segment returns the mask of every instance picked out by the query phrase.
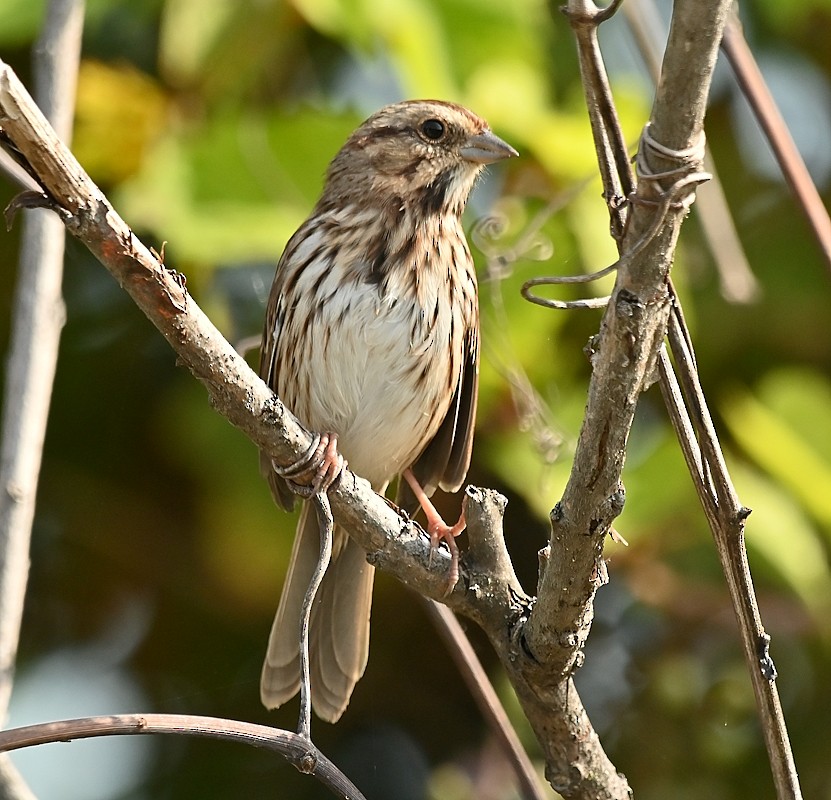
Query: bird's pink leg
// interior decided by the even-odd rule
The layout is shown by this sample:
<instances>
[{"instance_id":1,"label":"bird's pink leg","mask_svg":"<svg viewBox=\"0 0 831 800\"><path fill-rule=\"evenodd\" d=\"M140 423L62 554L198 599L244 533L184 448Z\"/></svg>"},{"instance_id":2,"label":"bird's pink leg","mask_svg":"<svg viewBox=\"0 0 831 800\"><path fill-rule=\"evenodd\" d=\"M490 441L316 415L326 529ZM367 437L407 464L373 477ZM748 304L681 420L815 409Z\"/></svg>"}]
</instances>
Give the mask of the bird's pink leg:
<instances>
[{"instance_id":1,"label":"bird's pink leg","mask_svg":"<svg viewBox=\"0 0 831 800\"><path fill-rule=\"evenodd\" d=\"M457 522L452 526L447 525L419 483L412 470L408 468L403 473L403 477L408 483L426 516L428 533L431 541L431 555L442 540L446 542L451 554L451 564L447 590L448 595L457 583L459 576L459 549L454 539L466 529L466 523L463 509Z\"/></svg>"},{"instance_id":2,"label":"bird's pink leg","mask_svg":"<svg viewBox=\"0 0 831 800\"><path fill-rule=\"evenodd\" d=\"M285 468L272 463L275 472L287 481L293 490L303 496L327 492L337 480L347 464L337 449L337 435L332 432L316 436L307 452L291 465Z\"/></svg>"}]
</instances>

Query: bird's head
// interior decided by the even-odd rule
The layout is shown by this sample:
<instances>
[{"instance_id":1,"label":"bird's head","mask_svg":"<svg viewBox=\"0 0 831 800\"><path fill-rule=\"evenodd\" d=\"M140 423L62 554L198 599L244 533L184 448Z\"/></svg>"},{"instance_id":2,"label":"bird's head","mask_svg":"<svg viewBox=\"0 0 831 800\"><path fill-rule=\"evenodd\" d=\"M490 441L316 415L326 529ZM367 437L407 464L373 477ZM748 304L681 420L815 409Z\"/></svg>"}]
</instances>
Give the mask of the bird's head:
<instances>
[{"instance_id":1,"label":"bird's head","mask_svg":"<svg viewBox=\"0 0 831 800\"><path fill-rule=\"evenodd\" d=\"M512 147L493 134L485 121L460 105L435 100L412 100L386 106L367 119L349 138L329 167L325 194L335 203L357 201L374 206L400 205L420 208L425 213L461 213L476 179L485 165L518 154Z\"/></svg>"}]
</instances>

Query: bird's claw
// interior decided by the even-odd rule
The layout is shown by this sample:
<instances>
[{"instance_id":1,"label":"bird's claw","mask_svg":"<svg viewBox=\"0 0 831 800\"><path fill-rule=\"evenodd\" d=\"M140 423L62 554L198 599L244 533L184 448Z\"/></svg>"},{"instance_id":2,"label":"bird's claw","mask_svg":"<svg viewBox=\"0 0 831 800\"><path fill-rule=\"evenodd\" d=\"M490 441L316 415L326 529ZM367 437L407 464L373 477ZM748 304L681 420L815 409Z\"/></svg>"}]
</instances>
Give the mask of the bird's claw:
<instances>
[{"instance_id":1,"label":"bird's claw","mask_svg":"<svg viewBox=\"0 0 831 800\"><path fill-rule=\"evenodd\" d=\"M430 537L431 547L428 563L431 567L433 555L438 548L441 541L446 542L451 556L451 564L444 596L450 595L459 578L459 548L454 539L466 529L466 523L463 510L457 522L452 526L447 525L421 486L411 469L406 469L403 474L425 514L427 521L427 531Z\"/></svg>"},{"instance_id":2,"label":"bird's claw","mask_svg":"<svg viewBox=\"0 0 831 800\"><path fill-rule=\"evenodd\" d=\"M439 517L431 522L428 526L428 532L431 544L430 554L428 563L432 565L433 554L437 551L441 541L445 542L450 552L451 562L444 596L450 595L460 577L460 552L455 539L467 528L463 512L458 521L450 527Z\"/></svg>"},{"instance_id":3,"label":"bird's claw","mask_svg":"<svg viewBox=\"0 0 831 800\"><path fill-rule=\"evenodd\" d=\"M307 451L291 465L284 467L272 462L272 467L279 476L283 478L295 493L303 497L307 497L328 492L337 481L348 464L338 451L336 434L332 433L315 434Z\"/></svg>"},{"instance_id":4,"label":"bird's claw","mask_svg":"<svg viewBox=\"0 0 831 800\"><path fill-rule=\"evenodd\" d=\"M14 197L5 208L4 215L7 230L11 230L15 216L21 209L45 209L53 211L61 217L64 222L71 219L71 213L65 209L48 193L38 190L25 190Z\"/></svg>"}]
</instances>

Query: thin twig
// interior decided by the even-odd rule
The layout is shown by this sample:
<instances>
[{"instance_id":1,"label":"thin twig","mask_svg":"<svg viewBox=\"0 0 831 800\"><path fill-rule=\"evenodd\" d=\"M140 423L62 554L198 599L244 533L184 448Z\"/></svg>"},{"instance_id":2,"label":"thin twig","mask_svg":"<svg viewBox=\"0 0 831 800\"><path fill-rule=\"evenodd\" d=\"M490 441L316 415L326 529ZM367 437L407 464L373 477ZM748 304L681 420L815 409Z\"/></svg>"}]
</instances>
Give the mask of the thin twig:
<instances>
[{"instance_id":1,"label":"thin twig","mask_svg":"<svg viewBox=\"0 0 831 800\"><path fill-rule=\"evenodd\" d=\"M827 268L831 269L831 221L819 193L767 86L760 70L746 42L738 19L733 15L726 28L722 48L751 107L770 144L781 170L814 234L825 259Z\"/></svg>"},{"instance_id":2,"label":"thin twig","mask_svg":"<svg viewBox=\"0 0 831 800\"><path fill-rule=\"evenodd\" d=\"M697 488L700 483L699 495L703 498L711 498L711 485L707 480L694 430L685 406L678 379L673 368L665 345L661 350L659 357L660 388L670 414L670 420L674 427L679 443L682 448L688 468Z\"/></svg>"},{"instance_id":3,"label":"thin twig","mask_svg":"<svg viewBox=\"0 0 831 800\"><path fill-rule=\"evenodd\" d=\"M127 714L84 718L26 726L0 732L0 753L36 745L104 736L162 734L183 735L237 742L279 753L304 774L312 775L343 800L365 800L364 796L339 769L303 736L285 730L233 720L199 716L164 714Z\"/></svg>"},{"instance_id":4,"label":"thin twig","mask_svg":"<svg viewBox=\"0 0 831 800\"><path fill-rule=\"evenodd\" d=\"M793 755L775 681L777 672L769 651L770 639L763 626L752 581L744 540L745 521L751 512L740 503L727 470L694 363L689 337L682 320L675 313L670 318L669 339L686 404L681 421L681 431L691 425L695 432L695 439L687 439L683 449L706 515L710 524L737 618L745 656L752 683L777 793L778 800L799 800L802 796ZM679 432L677 419L682 413L672 398L668 404L674 425ZM696 455L696 440L700 449ZM700 469L706 464L706 472Z\"/></svg>"},{"instance_id":5,"label":"thin twig","mask_svg":"<svg viewBox=\"0 0 831 800\"><path fill-rule=\"evenodd\" d=\"M320 550L317 563L302 603L300 626L300 710L297 734L311 741L311 717L312 713L309 650L310 617L316 595L331 560L333 543L333 530L334 522L328 497L325 492L318 492L308 501L313 504L317 515L320 535Z\"/></svg>"},{"instance_id":6,"label":"thin twig","mask_svg":"<svg viewBox=\"0 0 831 800\"><path fill-rule=\"evenodd\" d=\"M624 201L634 191L635 183L619 119L615 113L611 90L597 38L597 31L600 24L609 19L618 9L620 2L612 2L606 9L600 9L590 0L572 0L562 9L568 18L577 41L580 67L588 112L606 200L610 215L610 234L619 245L626 231L627 211Z\"/></svg>"},{"instance_id":7,"label":"thin twig","mask_svg":"<svg viewBox=\"0 0 831 800\"><path fill-rule=\"evenodd\" d=\"M545 285L558 285L581 284L596 281L615 271L618 266L618 261L608 266L589 274L558 276L543 276L532 278L524 282L520 290L522 297L532 303L545 307L561 310L605 308L610 298L606 296L567 301L541 297L532 291L534 287Z\"/></svg>"},{"instance_id":8,"label":"thin twig","mask_svg":"<svg viewBox=\"0 0 831 800\"><path fill-rule=\"evenodd\" d=\"M28 569L29 542L42 449L64 312L61 290L65 228L53 214L38 212L26 217L4 398L0 468L0 652L0 719L6 715L16 652ZM50 6L50 19L45 26L36 61L41 102L57 118L62 136L69 136L83 15L83 3L72 4L53 2Z\"/></svg>"},{"instance_id":9,"label":"thin twig","mask_svg":"<svg viewBox=\"0 0 831 800\"><path fill-rule=\"evenodd\" d=\"M546 795L539 783L536 771L520 741L482 665L467 636L452 611L445 606L427 598L422 598L424 606L442 636L461 675L497 741L500 749L507 757L513 768L525 800L545 800Z\"/></svg>"},{"instance_id":10,"label":"thin twig","mask_svg":"<svg viewBox=\"0 0 831 800\"><path fill-rule=\"evenodd\" d=\"M635 245L626 251L625 258L632 261L642 253L664 226L668 211L674 202L682 202L681 197L690 197L689 188L706 181L712 176L702 171L683 175L671 186L663 192L657 201L644 201L633 195L630 202L647 202L656 208L652 221ZM609 304L610 296L569 301L562 301L540 297L531 291L535 286L583 283L594 281L614 271L619 267L620 260L593 273L585 275L535 277L526 281L521 288L521 295L528 301L541 306L560 310L604 308ZM669 172L656 175L643 175L642 179L647 177L651 179L668 177Z\"/></svg>"}]
</instances>

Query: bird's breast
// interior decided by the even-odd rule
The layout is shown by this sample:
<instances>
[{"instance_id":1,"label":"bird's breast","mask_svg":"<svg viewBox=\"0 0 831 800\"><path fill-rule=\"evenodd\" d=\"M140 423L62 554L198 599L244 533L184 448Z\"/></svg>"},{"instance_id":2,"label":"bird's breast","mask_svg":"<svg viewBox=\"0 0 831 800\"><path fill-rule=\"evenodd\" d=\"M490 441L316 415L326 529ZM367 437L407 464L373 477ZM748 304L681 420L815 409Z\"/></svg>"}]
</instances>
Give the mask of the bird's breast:
<instances>
[{"instance_id":1,"label":"bird's breast","mask_svg":"<svg viewBox=\"0 0 831 800\"><path fill-rule=\"evenodd\" d=\"M366 250L340 248L337 252L351 257L307 262L303 279L294 283L314 286L317 299L312 332L288 334L298 315L287 302L282 331L275 331L278 344L305 339L305 351L293 361L293 370L282 369L291 352L282 352L278 393L301 421L315 430L337 432L341 451L353 470L379 485L409 466L433 437L446 414L463 364L464 329L475 324L476 286L461 228L448 239L444 229L445 247L432 247L432 230L420 232L426 246L408 250L407 258L385 265L383 281L367 272Z\"/></svg>"}]
</instances>

